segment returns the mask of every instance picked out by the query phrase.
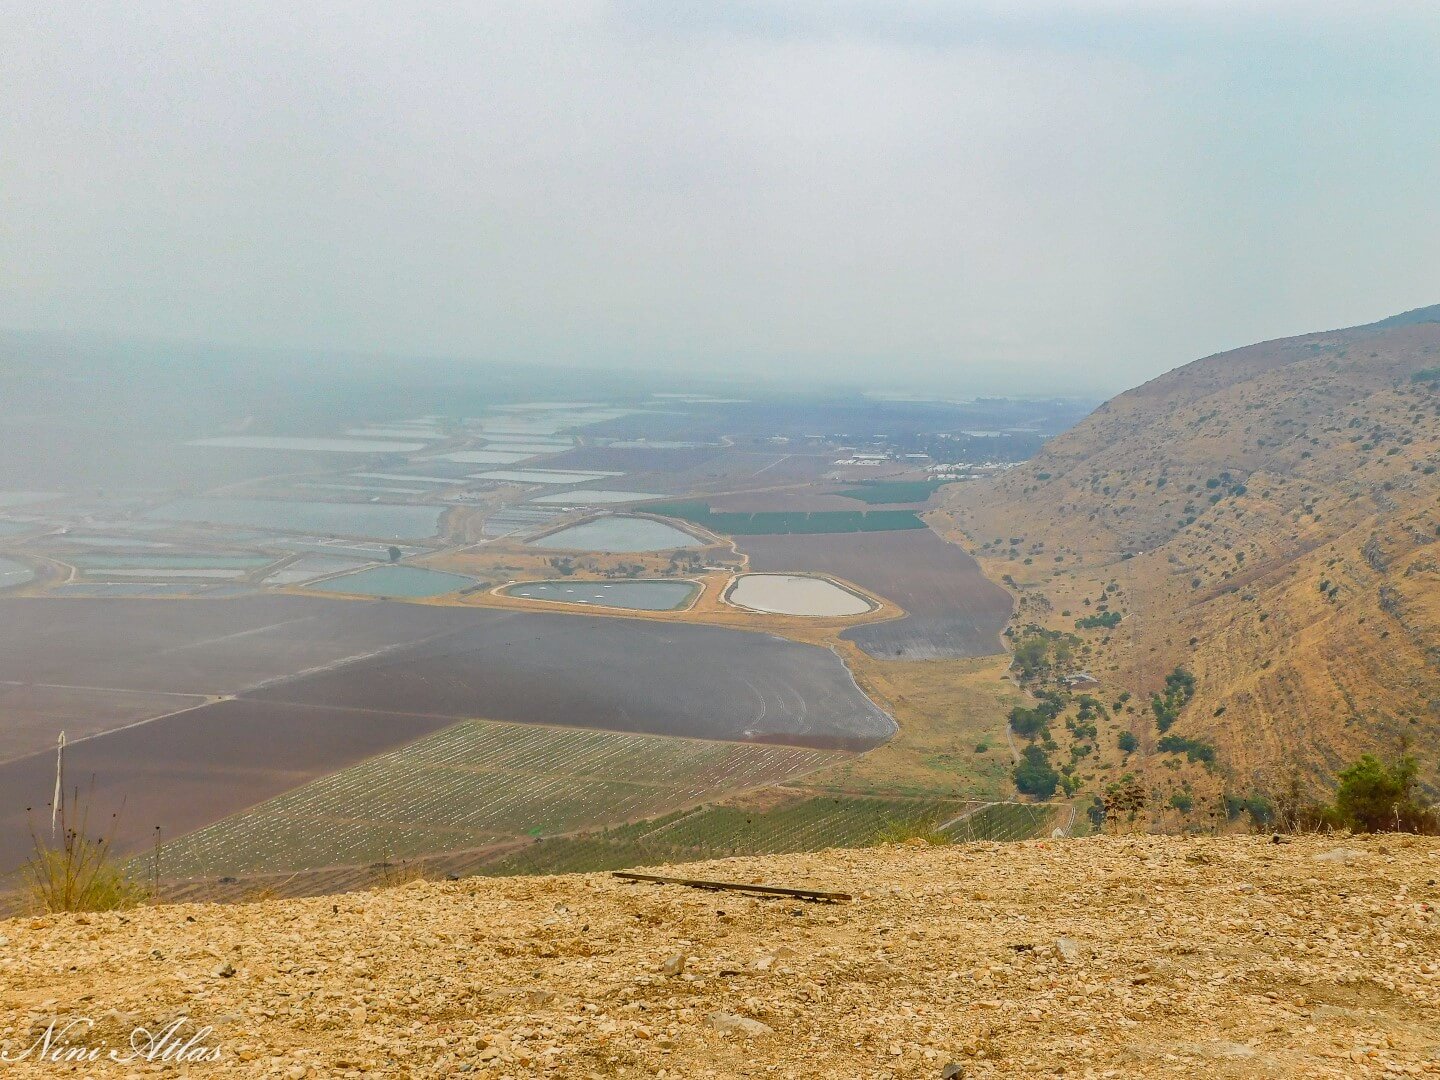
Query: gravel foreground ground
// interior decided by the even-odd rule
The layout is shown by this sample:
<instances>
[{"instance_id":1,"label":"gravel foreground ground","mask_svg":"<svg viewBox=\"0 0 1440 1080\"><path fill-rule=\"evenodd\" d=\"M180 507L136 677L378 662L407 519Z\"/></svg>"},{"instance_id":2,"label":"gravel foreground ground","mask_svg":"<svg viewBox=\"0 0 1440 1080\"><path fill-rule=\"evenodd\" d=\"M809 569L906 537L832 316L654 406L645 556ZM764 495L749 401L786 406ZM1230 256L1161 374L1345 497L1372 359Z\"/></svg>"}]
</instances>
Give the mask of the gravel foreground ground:
<instances>
[{"instance_id":1,"label":"gravel foreground ground","mask_svg":"<svg viewBox=\"0 0 1440 1080\"><path fill-rule=\"evenodd\" d=\"M912 845L686 865L684 875L850 891L853 902L825 905L623 882L606 875L411 883L391 890L235 906L178 905L111 914L0 921L0 1080L10 1076L479 1077L905 1077L1368 1076L1440 1074L1440 840L1393 836L1202 839L1132 837L935 847ZM172 1039L161 1035L126 1062L137 1025L158 1033L186 1017ZM96 1056L89 1063L38 1061L49 1028L51 1057L80 1048Z\"/></svg>"}]
</instances>

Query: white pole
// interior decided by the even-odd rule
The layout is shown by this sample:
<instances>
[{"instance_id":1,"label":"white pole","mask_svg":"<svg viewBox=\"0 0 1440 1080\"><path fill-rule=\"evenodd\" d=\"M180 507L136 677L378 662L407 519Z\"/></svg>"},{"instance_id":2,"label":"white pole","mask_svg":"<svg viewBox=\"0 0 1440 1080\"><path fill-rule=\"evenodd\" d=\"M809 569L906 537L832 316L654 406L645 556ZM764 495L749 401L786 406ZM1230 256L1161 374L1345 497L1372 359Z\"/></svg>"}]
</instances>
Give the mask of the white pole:
<instances>
[{"instance_id":1,"label":"white pole","mask_svg":"<svg viewBox=\"0 0 1440 1080\"><path fill-rule=\"evenodd\" d=\"M65 732L59 734L57 746L57 760L55 790L52 802L52 840L55 834L59 810L63 799L63 753L66 742Z\"/></svg>"}]
</instances>

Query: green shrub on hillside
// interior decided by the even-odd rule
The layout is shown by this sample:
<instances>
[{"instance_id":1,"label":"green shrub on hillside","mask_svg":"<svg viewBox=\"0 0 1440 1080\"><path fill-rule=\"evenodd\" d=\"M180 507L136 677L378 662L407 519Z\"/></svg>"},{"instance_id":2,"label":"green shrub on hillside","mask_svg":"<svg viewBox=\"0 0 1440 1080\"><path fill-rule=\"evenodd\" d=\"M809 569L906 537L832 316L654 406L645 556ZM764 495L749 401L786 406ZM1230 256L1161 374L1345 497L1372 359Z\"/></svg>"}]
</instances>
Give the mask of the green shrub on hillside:
<instances>
[{"instance_id":1,"label":"green shrub on hillside","mask_svg":"<svg viewBox=\"0 0 1440 1080\"><path fill-rule=\"evenodd\" d=\"M1439 824L1434 811L1420 803L1417 798L1418 766L1414 756L1404 755L1389 764L1367 754L1338 775L1339 785L1330 816L1336 825L1358 832L1393 831L1435 833Z\"/></svg>"},{"instance_id":2,"label":"green shrub on hillside","mask_svg":"<svg viewBox=\"0 0 1440 1080\"><path fill-rule=\"evenodd\" d=\"M1023 751L1021 762L1014 767L1013 776L1017 791L1042 799L1047 799L1053 796L1060 782L1060 776L1050 763L1048 756L1042 748L1032 744Z\"/></svg>"},{"instance_id":3,"label":"green shrub on hillside","mask_svg":"<svg viewBox=\"0 0 1440 1080\"><path fill-rule=\"evenodd\" d=\"M1195 677L1182 668L1178 667L1167 676L1163 693L1152 696L1151 706L1155 716L1158 730L1162 733L1166 732L1179 716L1181 709L1193 698L1195 691Z\"/></svg>"},{"instance_id":4,"label":"green shrub on hillside","mask_svg":"<svg viewBox=\"0 0 1440 1080\"><path fill-rule=\"evenodd\" d=\"M1201 761L1208 766L1214 764L1216 759L1216 750L1213 744L1204 741L1171 734L1162 737L1157 744L1159 751L1170 753L1184 753L1191 762Z\"/></svg>"}]
</instances>

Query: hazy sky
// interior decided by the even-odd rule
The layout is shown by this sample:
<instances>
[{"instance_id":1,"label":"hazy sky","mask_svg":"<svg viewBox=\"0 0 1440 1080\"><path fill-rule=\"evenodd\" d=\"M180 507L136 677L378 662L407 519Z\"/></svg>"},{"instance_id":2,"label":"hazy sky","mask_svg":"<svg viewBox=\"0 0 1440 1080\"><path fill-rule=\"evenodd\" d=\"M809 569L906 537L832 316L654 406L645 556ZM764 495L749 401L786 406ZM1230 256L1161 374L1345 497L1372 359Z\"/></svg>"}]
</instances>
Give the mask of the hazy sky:
<instances>
[{"instance_id":1,"label":"hazy sky","mask_svg":"<svg viewBox=\"0 0 1440 1080\"><path fill-rule=\"evenodd\" d=\"M988 390L1119 389L1197 356L1263 338L1362 322L1440 299L1440 2L1077 0L552 3L256 2L0 3L0 326L216 342L697 370L797 368L884 385Z\"/></svg>"}]
</instances>

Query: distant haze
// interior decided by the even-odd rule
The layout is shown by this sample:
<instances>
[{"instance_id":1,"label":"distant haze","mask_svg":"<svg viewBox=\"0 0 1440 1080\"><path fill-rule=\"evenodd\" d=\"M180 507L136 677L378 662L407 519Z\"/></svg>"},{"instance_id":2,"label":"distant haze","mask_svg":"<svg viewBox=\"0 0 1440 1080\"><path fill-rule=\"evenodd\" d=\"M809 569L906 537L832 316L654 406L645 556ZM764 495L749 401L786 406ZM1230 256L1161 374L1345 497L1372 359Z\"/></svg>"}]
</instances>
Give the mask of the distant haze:
<instances>
[{"instance_id":1,"label":"distant haze","mask_svg":"<svg viewBox=\"0 0 1440 1080\"><path fill-rule=\"evenodd\" d=\"M1419 2L1131 0L547 3L8 3L0 14L0 328L183 341L675 371L805 374L941 392L1112 392L1197 356L1269 337L1358 323L1440 300L1440 4Z\"/></svg>"}]
</instances>

